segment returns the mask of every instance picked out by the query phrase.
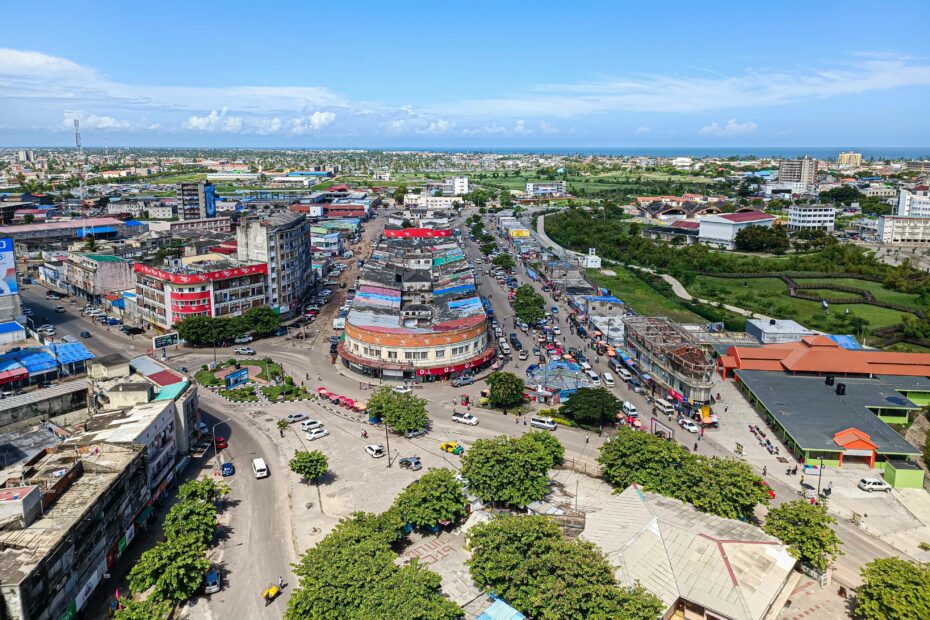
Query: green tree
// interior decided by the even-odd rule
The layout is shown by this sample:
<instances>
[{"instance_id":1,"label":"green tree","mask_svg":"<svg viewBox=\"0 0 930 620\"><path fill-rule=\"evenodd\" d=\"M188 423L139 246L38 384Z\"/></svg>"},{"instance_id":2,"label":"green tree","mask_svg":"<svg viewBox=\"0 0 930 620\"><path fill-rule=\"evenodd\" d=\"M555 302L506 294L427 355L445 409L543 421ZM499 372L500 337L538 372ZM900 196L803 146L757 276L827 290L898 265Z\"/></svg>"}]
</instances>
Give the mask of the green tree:
<instances>
[{"instance_id":1,"label":"green tree","mask_svg":"<svg viewBox=\"0 0 930 620\"><path fill-rule=\"evenodd\" d=\"M493 438L476 440L472 446L462 457L462 475L468 482L469 490L483 501L521 507L545 497L548 491L548 472L554 461L554 452L535 438L512 438L505 435Z\"/></svg>"},{"instance_id":2,"label":"green tree","mask_svg":"<svg viewBox=\"0 0 930 620\"><path fill-rule=\"evenodd\" d=\"M415 396L411 393L399 393L394 391L388 386L383 386L368 400L366 410L369 416L380 417L386 425L396 432L403 433L427 427L429 422L428 413L426 407L426 400Z\"/></svg>"},{"instance_id":3,"label":"green tree","mask_svg":"<svg viewBox=\"0 0 930 620\"><path fill-rule=\"evenodd\" d=\"M742 229L736 234L735 245L737 250L752 252L763 252L784 253L790 245L785 227L781 226L768 227L752 225Z\"/></svg>"},{"instance_id":4,"label":"green tree","mask_svg":"<svg viewBox=\"0 0 930 620\"><path fill-rule=\"evenodd\" d=\"M27 225L31 224L35 221L35 217L32 213L24 215L23 219L23 223Z\"/></svg>"},{"instance_id":5,"label":"green tree","mask_svg":"<svg viewBox=\"0 0 930 620\"><path fill-rule=\"evenodd\" d=\"M818 197L823 202L833 202L845 205L849 205L854 202L859 202L866 197L858 191L855 187L844 185L820 193Z\"/></svg>"},{"instance_id":6,"label":"green tree","mask_svg":"<svg viewBox=\"0 0 930 620\"><path fill-rule=\"evenodd\" d=\"M698 510L727 518L745 520L751 518L756 505L766 505L770 502L761 480L747 463L733 459L711 459L701 455L689 454L679 468L666 474L669 481L662 489L647 489L662 493L693 504Z\"/></svg>"},{"instance_id":7,"label":"green tree","mask_svg":"<svg viewBox=\"0 0 930 620\"><path fill-rule=\"evenodd\" d=\"M525 284L517 288L513 304L514 311L518 318L526 323L533 325L545 317L545 300L531 285Z\"/></svg>"},{"instance_id":8,"label":"green tree","mask_svg":"<svg viewBox=\"0 0 930 620\"><path fill-rule=\"evenodd\" d=\"M167 540L144 552L129 573L129 585L132 592L138 594L154 588L151 595L155 601L169 601L178 602L186 600L193 596L202 584L204 577L210 566L210 562L205 556L205 546L193 537L180 537Z\"/></svg>"},{"instance_id":9,"label":"green tree","mask_svg":"<svg viewBox=\"0 0 930 620\"><path fill-rule=\"evenodd\" d=\"M917 563L894 557L876 559L866 564L861 570L863 585L856 590L855 616L864 620L910 620L920 618L930 618L930 563Z\"/></svg>"},{"instance_id":10,"label":"green tree","mask_svg":"<svg viewBox=\"0 0 930 620\"><path fill-rule=\"evenodd\" d=\"M544 620L559 620L565 618L622 618L626 620L653 620L666 609L659 599L641 587L627 588L616 587L613 568L594 544L578 540L566 541L554 519L542 516L502 516L473 528L467 537L472 556L468 562L473 581L483 589L491 590L532 617Z\"/></svg>"},{"instance_id":11,"label":"green tree","mask_svg":"<svg viewBox=\"0 0 930 620\"><path fill-rule=\"evenodd\" d=\"M302 477L306 481L316 481L328 472L328 460L325 454L318 450L313 451L296 451L294 456L289 462L289 466L292 471Z\"/></svg>"},{"instance_id":12,"label":"green tree","mask_svg":"<svg viewBox=\"0 0 930 620\"><path fill-rule=\"evenodd\" d=\"M88 234L84 245L84 249L89 252L93 252L97 250L97 243L94 234Z\"/></svg>"},{"instance_id":13,"label":"green tree","mask_svg":"<svg viewBox=\"0 0 930 620\"><path fill-rule=\"evenodd\" d=\"M400 185L395 188L392 196L394 200L398 206L403 205L404 200L404 196L408 193L408 189L406 185Z\"/></svg>"},{"instance_id":14,"label":"green tree","mask_svg":"<svg viewBox=\"0 0 930 620\"><path fill-rule=\"evenodd\" d=\"M394 501L393 508L404 523L419 528L431 527L440 523L455 522L464 514L467 502L462 483L451 470L444 468L429 471L402 491Z\"/></svg>"},{"instance_id":15,"label":"green tree","mask_svg":"<svg viewBox=\"0 0 930 620\"><path fill-rule=\"evenodd\" d=\"M615 487L623 489L634 482L650 489L670 496L667 477L668 472L681 466L682 462L688 457L688 453L680 444L664 440L652 434L634 431L622 426L601 448L598 461L601 465L604 478Z\"/></svg>"},{"instance_id":16,"label":"green tree","mask_svg":"<svg viewBox=\"0 0 930 620\"><path fill-rule=\"evenodd\" d=\"M519 441L531 442L535 443L542 452L548 456L550 460L547 465L547 469L563 463L565 451L561 443L552 432L545 431L534 431L523 435Z\"/></svg>"},{"instance_id":17,"label":"green tree","mask_svg":"<svg viewBox=\"0 0 930 620\"><path fill-rule=\"evenodd\" d=\"M509 190L504 190L500 192L499 197L501 206L505 208L509 208L513 206L514 202L513 196Z\"/></svg>"},{"instance_id":18,"label":"green tree","mask_svg":"<svg viewBox=\"0 0 930 620\"><path fill-rule=\"evenodd\" d=\"M260 306L249 309L243 316L243 323L258 336L267 336L271 335L281 326L282 320L280 315L268 306Z\"/></svg>"},{"instance_id":19,"label":"green tree","mask_svg":"<svg viewBox=\"0 0 930 620\"><path fill-rule=\"evenodd\" d=\"M283 418L276 421L276 427L278 428L280 436L283 437L286 430L289 430L290 424L287 419Z\"/></svg>"},{"instance_id":20,"label":"green tree","mask_svg":"<svg viewBox=\"0 0 930 620\"><path fill-rule=\"evenodd\" d=\"M293 569L301 582L289 601L285 618L292 620L338 618L350 620L365 620L372 618L402 617L423 620L453 620L462 616L462 609L442 596L439 577L415 562L402 568L395 564L397 556L390 546L399 538L402 524L393 510L379 516L359 512L338 524L330 534L306 552Z\"/></svg>"},{"instance_id":21,"label":"green tree","mask_svg":"<svg viewBox=\"0 0 930 620\"><path fill-rule=\"evenodd\" d=\"M497 244L493 241L486 241L480 246L480 250L483 255L487 256L494 252L497 248Z\"/></svg>"},{"instance_id":22,"label":"green tree","mask_svg":"<svg viewBox=\"0 0 930 620\"><path fill-rule=\"evenodd\" d=\"M794 500L770 509L765 520L764 531L780 540L788 546L793 557L824 572L840 553L841 542L831 526L837 522L827 513L825 506L802 500Z\"/></svg>"},{"instance_id":23,"label":"green tree","mask_svg":"<svg viewBox=\"0 0 930 620\"><path fill-rule=\"evenodd\" d=\"M603 425L612 423L621 405L620 401L607 389L601 387L597 388L582 388L576 391L565 404L561 406L560 413L581 424Z\"/></svg>"},{"instance_id":24,"label":"green tree","mask_svg":"<svg viewBox=\"0 0 930 620\"><path fill-rule=\"evenodd\" d=\"M926 431L923 452L923 456L925 463L930 463L930 428Z\"/></svg>"},{"instance_id":25,"label":"green tree","mask_svg":"<svg viewBox=\"0 0 930 620\"><path fill-rule=\"evenodd\" d=\"M512 269L515 267L516 263L512 256L509 254L501 254L493 259L492 264L493 264L503 269Z\"/></svg>"},{"instance_id":26,"label":"green tree","mask_svg":"<svg viewBox=\"0 0 930 620\"><path fill-rule=\"evenodd\" d=\"M511 407L519 405L523 403L525 386L523 380L513 373L505 372L494 372L488 377L486 381L490 389L489 404L493 407Z\"/></svg>"},{"instance_id":27,"label":"green tree","mask_svg":"<svg viewBox=\"0 0 930 620\"><path fill-rule=\"evenodd\" d=\"M195 500L209 503L213 503L221 497L229 493L230 487L224 483L219 483L210 478L202 478L186 482L179 487L176 500L181 501Z\"/></svg>"},{"instance_id":28,"label":"green tree","mask_svg":"<svg viewBox=\"0 0 930 620\"><path fill-rule=\"evenodd\" d=\"M139 601L129 600L123 597L120 602L122 608L116 612L114 616L116 620L166 620L173 609L171 601L156 601L151 598Z\"/></svg>"},{"instance_id":29,"label":"green tree","mask_svg":"<svg viewBox=\"0 0 930 620\"><path fill-rule=\"evenodd\" d=\"M190 317L175 324L175 328L182 340L193 346L200 346L221 345L234 339L247 331L247 323L240 317L219 318L203 317Z\"/></svg>"},{"instance_id":30,"label":"green tree","mask_svg":"<svg viewBox=\"0 0 930 620\"><path fill-rule=\"evenodd\" d=\"M217 527L216 509L213 503L208 503L194 499L176 502L165 516L163 524L163 530L167 539L172 540L182 538L192 538L205 546L211 543L215 535Z\"/></svg>"}]
</instances>

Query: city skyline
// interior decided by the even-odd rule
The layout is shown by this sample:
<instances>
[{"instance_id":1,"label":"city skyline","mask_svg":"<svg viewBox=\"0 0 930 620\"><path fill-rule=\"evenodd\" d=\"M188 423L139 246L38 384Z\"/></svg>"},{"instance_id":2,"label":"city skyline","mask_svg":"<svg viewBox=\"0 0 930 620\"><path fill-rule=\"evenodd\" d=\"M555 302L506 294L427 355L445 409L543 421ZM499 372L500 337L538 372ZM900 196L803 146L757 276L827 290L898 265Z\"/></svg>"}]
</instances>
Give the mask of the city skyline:
<instances>
[{"instance_id":1,"label":"city skyline","mask_svg":"<svg viewBox=\"0 0 930 620\"><path fill-rule=\"evenodd\" d=\"M905 1L879 11L864 3L788 4L780 10L797 18L789 24L747 11L737 3L721 3L696 14L682 6L645 7L593 2L568 10L542 5L529 14L521 7L474 3L420 9L360 3L317 11L294 2L278 2L259 13L243 3L192 7L170 1L152 15L133 5L107 12L93 4L49 2L45 20L31 20L26 6L7 7L11 24L0 54L0 146L68 146L73 144L73 119L80 119L87 146L324 147L573 148L869 146L923 147L930 144L923 108L930 99L930 48L919 28L930 15L930 6ZM864 42L847 37L867 19L870 35Z\"/></svg>"}]
</instances>

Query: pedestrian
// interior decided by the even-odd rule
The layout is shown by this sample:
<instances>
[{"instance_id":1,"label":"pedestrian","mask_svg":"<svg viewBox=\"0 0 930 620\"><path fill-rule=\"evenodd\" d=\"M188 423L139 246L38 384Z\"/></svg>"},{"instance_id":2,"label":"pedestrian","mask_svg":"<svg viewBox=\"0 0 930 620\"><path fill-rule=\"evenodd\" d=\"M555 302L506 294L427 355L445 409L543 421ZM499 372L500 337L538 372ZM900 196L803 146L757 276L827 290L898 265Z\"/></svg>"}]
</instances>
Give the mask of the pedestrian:
<instances>
[{"instance_id":1,"label":"pedestrian","mask_svg":"<svg viewBox=\"0 0 930 620\"><path fill-rule=\"evenodd\" d=\"M520 421L520 418L519 417L515 419L515 424L518 425L519 425Z\"/></svg>"},{"instance_id":2,"label":"pedestrian","mask_svg":"<svg viewBox=\"0 0 930 620\"><path fill-rule=\"evenodd\" d=\"M763 469L763 477L766 477L767 475L767 466L764 466Z\"/></svg>"},{"instance_id":3,"label":"pedestrian","mask_svg":"<svg viewBox=\"0 0 930 620\"><path fill-rule=\"evenodd\" d=\"M588 435L586 435L585 441L587 445L589 442L590 436Z\"/></svg>"},{"instance_id":4,"label":"pedestrian","mask_svg":"<svg viewBox=\"0 0 930 620\"><path fill-rule=\"evenodd\" d=\"M705 431L705 427L702 426L700 430L700 437L703 437Z\"/></svg>"},{"instance_id":5,"label":"pedestrian","mask_svg":"<svg viewBox=\"0 0 930 620\"><path fill-rule=\"evenodd\" d=\"M523 421L524 426L528 425L527 424L526 418L524 416Z\"/></svg>"},{"instance_id":6,"label":"pedestrian","mask_svg":"<svg viewBox=\"0 0 930 620\"><path fill-rule=\"evenodd\" d=\"M279 589L283 589L284 582L283 577L284 576L279 576L278 583L278 587Z\"/></svg>"},{"instance_id":7,"label":"pedestrian","mask_svg":"<svg viewBox=\"0 0 930 620\"><path fill-rule=\"evenodd\" d=\"M724 408L724 412L727 413L728 409L728 404L726 404Z\"/></svg>"},{"instance_id":8,"label":"pedestrian","mask_svg":"<svg viewBox=\"0 0 930 620\"><path fill-rule=\"evenodd\" d=\"M693 451L695 451L695 453L698 449L698 444L699 443L695 442Z\"/></svg>"},{"instance_id":9,"label":"pedestrian","mask_svg":"<svg viewBox=\"0 0 930 620\"><path fill-rule=\"evenodd\" d=\"M800 478L800 483L803 488L804 485L804 475L802 474Z\"/></svg>"}]
</instances>

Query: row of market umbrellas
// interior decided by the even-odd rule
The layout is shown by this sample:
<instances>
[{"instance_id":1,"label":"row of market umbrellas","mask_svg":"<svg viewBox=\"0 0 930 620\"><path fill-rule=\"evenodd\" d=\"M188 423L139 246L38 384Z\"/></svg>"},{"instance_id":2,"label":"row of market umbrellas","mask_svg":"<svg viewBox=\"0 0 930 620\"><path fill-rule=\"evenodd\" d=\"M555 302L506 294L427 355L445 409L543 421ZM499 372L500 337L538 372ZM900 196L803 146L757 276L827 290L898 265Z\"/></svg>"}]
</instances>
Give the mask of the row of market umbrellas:
<instances>
[{"instance_id":1,"label":"row of market umbrellas","mask_svg":"<svg viewBox=\"0 0 930 620\"><path fill-rule=\"evenodd\" d=\"M363 411L367 408L364 402L355 400L349 397L328 391L324 386L317 389L317 393L319 397L328 400L333 404L357 411Z\"/></svg>"}]
</instances>

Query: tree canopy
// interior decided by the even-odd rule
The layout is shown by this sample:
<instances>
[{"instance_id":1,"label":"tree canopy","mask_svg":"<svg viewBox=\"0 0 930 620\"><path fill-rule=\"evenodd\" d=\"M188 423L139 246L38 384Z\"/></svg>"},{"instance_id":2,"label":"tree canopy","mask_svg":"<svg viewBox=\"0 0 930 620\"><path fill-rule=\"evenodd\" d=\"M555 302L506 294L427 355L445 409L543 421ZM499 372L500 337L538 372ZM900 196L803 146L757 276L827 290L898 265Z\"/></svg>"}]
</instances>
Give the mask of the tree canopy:
<instances>
[{"instance_id":1,"label":"tree canopy","mask_svg":"<svg viewBox=\"0 0 930 620\"><path fill-rule=\"evenodd\" d=\"M598 461L601 465L604 478L615 487L624 488L635 483L650 491L691 503L699 510L727 518L748 519L756 506L768 504L768 496L761 480L747 464L733 459L710 459L702 455L690 453L681 445L650 434L623 428L601 447Z\"/></svg>"},{"instance_id":2,"label":"tree canopy","mask_svg":"<svg viewBox=\"0 0 930 620\"><path fill-rule=\"evenodd\" d=\"M620 409L621 403L609 390L599 386L599 388L582 388L576 391L565 404L561 406L560 413L581 424L600 425L610 424L614 420L617 413Z\"/></svg>"},{"instance_id":3,"label":"tree canopy","mask_svg":"<svg viewBox=\"0 0 930 620\"><path fill-rule=\"evenodd\" d=\"M272 335L281 325L282 321L281 316L271 308L266 306L258 306L250 309L243 314L242 319L242 332L252 331L255 335L260 337Z\"/></svg>"},{"instance_id":4,"label":"tree canopy","mask_svg":"<svg viewBox=\"0 0 930 620\"><path fill-rule=\"evenodd\" d=\"M462 457L462 475L468 482L469 490L483 501L515 506L525 506L546 496L549 482L548 471L563 453L539 438L526 435L517 438L505 436L476 440L472 446Z\"/></svg>"},{"instance_id":5,"label":"tree canopy","mask_svg":"<svg viewBox=\"0 0 930 620\"><path fill-rule=\"evenodd\" d=\"M219 483L210 478L200 478L200 479L188 481L180 485L177 494L177 501L197 500L210 503L214 502L224 495L228 494L229 490L229 486L224 483Z\"/></svg>"},{"instance_id":6,"label":"tree canopy","mask_svg":"<svg viewBox=\"0 0 930 620\"><path fill-rule=\"evenodd\" d=\"M236 338L250 332L260 337L271 335L280 327L282 320L279 314L265 306L248 309L241 317L191 317L178 322L175 326L180 338L192 346L205 346L220 345L231 342Z\"/></svg>"},{"instance_id":7,"label":"tree canopy","mask_svg":"<svg viewBox=\"0 0 930 620\"><path fill-rule=\"evenodd\" d=\"M174 504L165 517L163 524L164 535L169 539L185 537L191 537L205 546L211 543L215 535L217 527L217 521L216 510L212 502L207 502L196 499L188 499Z\"/></svg>"},{"instance_id":8,"label":"tree canopy","mask_svg":"<svg viewBox=\"0 0 930 620\"><path fill-rule=\"evenodd\" d=\"M114 618L117 620L163 620L167 618L173 609L171 601L157 601L151 598L143 601L136 601L125 599L120 600L122 608L116 611Z\"/></svg>"},{"instance_id":9,"label":"tree canopy","mask_svg":"<svg viewBox=\"0 0 930 620\"><path fill-rule=\"evenodd\" d=\"M371 416L380 417L386 425L396 432L402 433L426 427L429 422L425 399L417 397L411 393L399 393L394 391L388 386L382 386L368 399L366 411Z\"/></svg>"},{"instance_id":10,"label":"tree canopy","mask_svg":"<svg viewBox=\"0 0 930 620\"><path fill-rule=\"evenodd\" d=\"M451 470L444 468L429 471L402 491L394 501L393 508L404 523L419 528L431 527L441 523L456 522L464 513L467 502L462 483Z\"/></svg>"},{"instance_id":11,"label":"tree canopy","mask_svg":"<svg viewBox=\"0 0 930 620\"><path fill-rule=\"evenodd\" d=\"M737 232L735 239L736 250L752 252L769 252L781 254L788 250L790 245L785 227L777 225L770 227L752 225L744 228Z\"/></svg>"},{"instance_id":12,"label":"tree canopy","mask_svg":"<svg viewBox=\"0 0 930 620\"><path fill-rule=\"evenodd\" d=\"M210 566L210 562L205 556L205 548L201 541L192 536L184 536L177 538L171 538L144 552L129 573L129 585L132 592L138 594L155 587L151 595L155 601L170 601L179 602L187 599L194 595L203 582L204 577Z\"/></svg>"},{"instance_id":13,"label":"tree canopy","mask_svg":"<svg viewBox=\"0 0 930 620\"><path fill-rule=\"evenodd\" d=\"M512 256L509 254L500 254L493 259L492 264L493 264L504 269L512 269L515 267L516 263Z\"/></svg>"},{"instance_id":14,"label":"tree canopy","mask_svg":"<svg viewBox=\"0 0 930 620\"><path fill-rule=\"evenodd\" d=\"M515 313L519 319L531 325L536 323L545 317L545 300L531 285L525 284L519 287L516 291L513 306Z\"/></svg>"},{"instance_id":15,"label":"tree canopy","mask_svg":"<svg viewBox=\"0 0 930 620\"><path fill-rule=\"evenodd\" d=\"M486 381L490 389L489 402L492 407L513 407L523 403L525 386L523 380L513 373L497 371L491 374Z\"/></svg>"},{"instance_id":16,"label":"tree canopy","mask_svg":"<svg viewBox=\"0 0 930 620\"><path fill-rule=\"evenodd\" d=\"M861 570L863 585L856 590L855 615L863 620L909 620L919 618L930 618L930 563L917 563L894 557L876 559L866 564Z\"/></svg>"},{"instance_id":17,"label":"tree canopy","mask_svg":"<svg viewBox=\"0 0 930 620\"><path fill-rule=\"evenodd\" d=\"M656 597L639 586L631 588L617 587L613 569L595 544L578 540L570 541L565 539L555 521L546 516L501 516L489 522L475 526L468 535L468 543L472 556L468 562L473 580L480 587L494 592L531 617L543 620L560 620L566 618L585 618L637 620L653 620L665 610L664 604Z\"/></svg>"},{"instance_id":18,"label":"tree canopy","mask_svg":"<svg viewBox=\"0 0 930 620\"><path fill-rule=\"evenodd\" d=\"M779 539L787 545L793 557L821 571L826 571L834 558L840 554L840 540L831 526L836 522L827 512L826 507L820 504L813 504L804 500L792 500L769 510L763 528L765 532Z\"/></svg>"},{"instance_id":19,"label":"tree canopy","mask_svg":"<svg viewBox=\"0 0 930 620\"><path fill-rule=\"evenodd\" d=\"M453 620L461 617L462 609L441 595L439 576L415 562L401 568L395 562L398 556L390 547L400 534L400 522L391 511L380 516L358 513L338 524L334 530L315 546L309 549L295 566L294 572L299 578L300 584L289 600L285 618L292 620L340 618L351 620L364 620L371 618L402 617L417 620Z\"/></svg>"},{"instance_id":20,"label":"tree canopy","mask_svg":"<svg viewBox=\"0 0 930 620\"><path fill-rule=\"evenodd\" d=\"M328 470L328 460L327 456L317 449L313 451L296 451L294 456L289 462L290 469L302 477L307 481L315 481L324 475Z\"/></svg>"}]
</instances>

